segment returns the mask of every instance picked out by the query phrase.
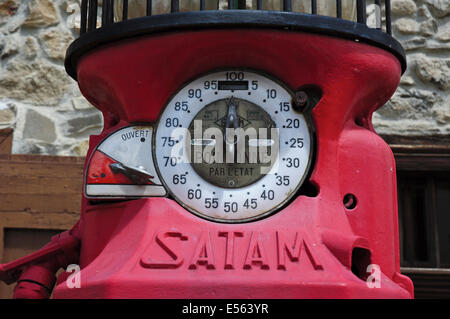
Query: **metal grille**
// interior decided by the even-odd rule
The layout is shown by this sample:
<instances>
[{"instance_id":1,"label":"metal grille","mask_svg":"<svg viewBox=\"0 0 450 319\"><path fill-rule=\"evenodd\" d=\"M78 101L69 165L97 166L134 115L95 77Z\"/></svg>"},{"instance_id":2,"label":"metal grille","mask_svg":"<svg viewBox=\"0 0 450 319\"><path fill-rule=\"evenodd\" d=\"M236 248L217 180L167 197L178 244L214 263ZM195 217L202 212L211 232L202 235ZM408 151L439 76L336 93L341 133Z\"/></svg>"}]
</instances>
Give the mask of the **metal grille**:
<instances>
[{"instance_id":1,"label":"metal grille","mask_svg":"<svg viewBox=\"0 0 450 319\"><path fill-rule=\"evenodd\" d=\"M332 14L326 11L326 15L337 19L346 20L350 20L344 15L343 4L347 5L346 9L355 12L355 19L357 23L367 25L367 9L371 4L375 12L375 28L387 33L391 35L391 23L390 0L350 0L307 0L103 0L101 7L98 0L82 0L81 7L81 16L80 35L94 31L99 27L102 28L111 24L135 18L135 16L130 16L130 9L134 6L138 6L141 10L141 16L148 16L175 13L185 11L226 10L243 10L274 11L274 9L280 9L277 11L314 15L325 15L319 10L325 1L329 3L336 11ZM152 12L156 6L163 4L167 12ZM299 8L304 9L299 12Z\"/></svg>"}]
</instances>

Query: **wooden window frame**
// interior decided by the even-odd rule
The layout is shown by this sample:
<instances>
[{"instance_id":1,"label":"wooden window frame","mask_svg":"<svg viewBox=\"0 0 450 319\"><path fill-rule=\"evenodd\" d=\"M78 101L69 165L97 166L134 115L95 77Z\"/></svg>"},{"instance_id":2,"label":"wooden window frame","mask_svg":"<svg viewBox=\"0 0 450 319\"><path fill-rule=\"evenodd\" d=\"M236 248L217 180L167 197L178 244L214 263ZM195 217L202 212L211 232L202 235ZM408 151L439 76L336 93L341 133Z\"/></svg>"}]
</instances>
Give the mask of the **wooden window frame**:
<instances>
[{"instance_id":1,"label":"wooden window frame","mask_svg":"<svg viewBox=\"0 0 450 319\"><path fill-rule=\"evenodd\" d=\"M382 137L388 142L394 154L396 162L397 175L402 173L413 172L431 173L436 172L450 172L450 137L434 136L418 138L394 137ZM439 268L440 264L439 255L439 241L437 229L435 201L431 200L433 204L430 208L430 216L426 216L428 223L432 224L432 231L427 235L433 240L429 241L431 256L436 261L436 265L426 266L401 267L401 272L411 278L414 282L416 298L450 298L450 269L449 265ZM433 189L434 185L432 183L427 189ZM428 194L428 198L432 198L433 194ZM399 223L399 229L401 232L401 223Z\"/></svg>"}]
</instances>

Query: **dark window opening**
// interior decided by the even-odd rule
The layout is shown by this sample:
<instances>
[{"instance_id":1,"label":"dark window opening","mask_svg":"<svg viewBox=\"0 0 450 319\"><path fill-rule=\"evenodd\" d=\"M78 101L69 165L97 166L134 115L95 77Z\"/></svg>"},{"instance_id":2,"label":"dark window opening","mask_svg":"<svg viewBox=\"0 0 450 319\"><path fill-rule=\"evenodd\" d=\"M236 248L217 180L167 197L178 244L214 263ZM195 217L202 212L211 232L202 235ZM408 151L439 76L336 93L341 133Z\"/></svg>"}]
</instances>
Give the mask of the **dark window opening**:
<instances>
[{"instance_id":1,"label":"dark window opening","mask_svg":"<svg viewBox=\"0 0 450 319\"><path fill-rule=\"evenodd\" d=\"M439 172L429 171L398 171L398 189L399 221L402 266L407 267L446 268L450 268L450 172L443 171Z\"/></svg>"},{"instance_id":2,"label":"dark window opening","mask_svg":"<svg viewBox=\"0 0 450 319\"><path fill-rule=\"evenodd\" d=\"M400 243L401 271L413 281L415 298L450 298L450 146L450 141L433 138L417 141L405 140L406 144L391 145L395 154L397 170L399 226Z\"/></svg>"}]
</instances>

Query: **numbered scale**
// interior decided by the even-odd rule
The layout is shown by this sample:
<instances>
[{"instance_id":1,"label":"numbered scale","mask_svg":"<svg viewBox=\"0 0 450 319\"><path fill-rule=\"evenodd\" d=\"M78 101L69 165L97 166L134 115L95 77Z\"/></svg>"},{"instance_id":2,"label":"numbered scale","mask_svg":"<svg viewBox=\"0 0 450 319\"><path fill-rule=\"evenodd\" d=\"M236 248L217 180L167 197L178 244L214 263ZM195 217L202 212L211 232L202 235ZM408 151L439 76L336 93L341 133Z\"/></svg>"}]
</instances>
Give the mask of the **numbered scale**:
<instances>
[{"instance_id":1,"label":"numbered scale","mask_svg":"<svg viewBox=\"0 0 450 319\"><path fill-rule=\"evenodd\" d=\"M225 71L207 75L189 83L173 96L162 113L156 130L154 148L157 167L164 184L175 199L188 210L203 217L217 221L228 222L242 222L256 219L271 213L289 200L296 192L304 180L310 166L312 142L311 127L306 115L295 110L292 102L293 96L286 88L270 78L253 72L233 71Z\"/></svg>"},{"instance_id":2,"label":"numbered scale","mask_svg":"<svg viewBox=\"0 0 450 319\"><path fill-rule=\"evenodd\" d=\"M129 127L112 134L100 144L92 159L87 175L86 196L91 197L131 197L164 196L166 191L186 209L204 218L221 222L244 222L260 218L274 212L295 195L307 175L312 157L312 128L309 116L295 109L291 92L281 84L263 75L253 72L234 70L208 74L189 83L176 93L167 104L154 127Z\"/></svg>"}]
</instances>

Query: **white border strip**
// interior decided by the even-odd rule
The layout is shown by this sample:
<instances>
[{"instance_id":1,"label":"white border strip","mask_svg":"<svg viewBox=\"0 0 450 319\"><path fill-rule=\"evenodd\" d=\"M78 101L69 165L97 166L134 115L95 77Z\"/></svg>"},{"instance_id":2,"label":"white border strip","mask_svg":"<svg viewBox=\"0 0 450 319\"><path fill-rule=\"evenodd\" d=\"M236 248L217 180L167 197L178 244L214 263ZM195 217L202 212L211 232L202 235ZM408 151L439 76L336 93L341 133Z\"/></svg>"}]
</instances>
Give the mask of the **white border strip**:
<instances>
[{"instance_id":1,"label":"white border strip","mask_svg":"<svg viewBox=\"0 0 450 319\"><path fill-rule=\"evenodd\" d=\"M96 184L87 184L86 187L86 197L113 197L137 197L160 196L166 196L166 191L164 187L159 185L133 185L105 184L98 185Z\"/></svg>"}]
</instances>

